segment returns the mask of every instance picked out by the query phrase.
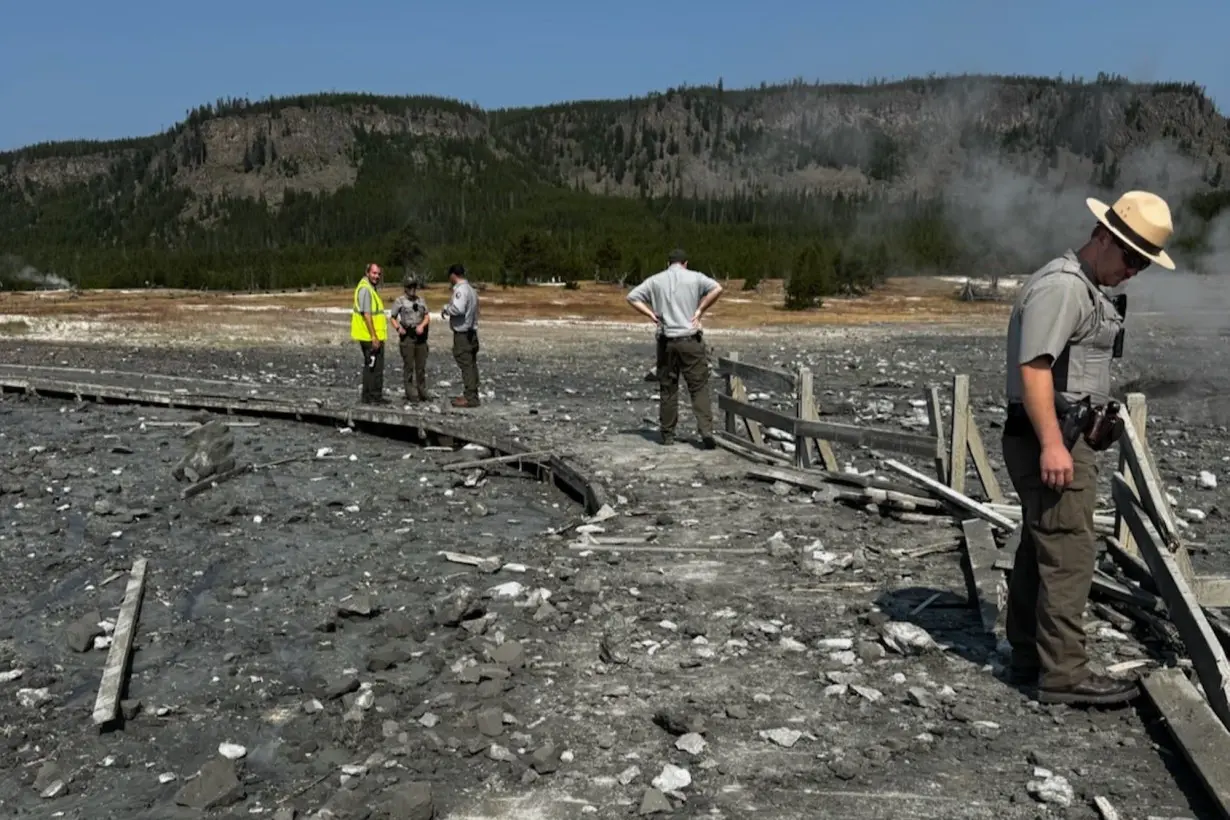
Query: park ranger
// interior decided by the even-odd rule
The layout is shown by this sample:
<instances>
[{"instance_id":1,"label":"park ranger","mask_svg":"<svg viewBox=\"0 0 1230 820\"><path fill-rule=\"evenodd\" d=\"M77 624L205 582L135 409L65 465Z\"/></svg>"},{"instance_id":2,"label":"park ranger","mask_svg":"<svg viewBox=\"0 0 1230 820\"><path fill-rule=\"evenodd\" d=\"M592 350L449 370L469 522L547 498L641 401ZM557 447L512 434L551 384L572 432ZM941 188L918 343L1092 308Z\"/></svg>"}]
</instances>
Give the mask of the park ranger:
<instances>
[{"instance_id":1,"label":"park ranger","mask_svg":"<svg viewBox=\"0 0 1230 820\"><path fill-rule=\"evenodd\" d=\"M383 273L376 263L368 263L363 277L353 292L351 323L351 339L359 342L363 358L361 403L383 404L389 401L383 396L384 342L387 338L387 320L382 299L376 289Z\"/></svg>"},{"instance_id":2,"label":"park ranger","mask_svg":"<svg viewBox=\"0 0 1230 820\"><path fill-rule=\"evenodd\" d=\"M1097 452L1110 446L1121 435L1123 420L1091 426L1078 420L1097 417L1110 400L1110 362L1121 355L1126 297L1109 298L1101 289L1117 287L1154 263L1172 271L1175 265L1163 247L1174 231L1169 207L1161 197L1144 191L1128 191L1110 207L1091 197L1086 203L1097 219L1088 241L1077 251L1069 250L1038 269L1024 283L1014 305L1007 328L1006 389L1008 404L1002 443L1005 465L1021 501L1023 526L1010 581L1006 629L1012 652L1009 681L1037 689L1039 702L1096 705L1124 703L1138 695L1137 683L1094 673L1089 669L1082 619L1095 568L1096 547L1093 521L1098 473Z\"/></svg>"},{"instance_id":3,"label":"park ranger","mask_svg":"<svg viewBox=\"0 0 1230 820\"><path fill-rule=\"evenodd\" d=\"M396 299L390 310L390 320L400 339L399 345L403 364L403 381L406 401L426 401L431 398L426 389L426 364L429 351L428 338L430 316L426 303L418 294L419 281L415 275L407 274L403 279L404 294Z\"/></svg>"},{"instance_id":4,"label":"park ranger","mask_svg":"<svg viewBox=\"0 0 1230 820\"><path fill-rule=\"evenodd\" d=\"M462 408L479 407L479 378L477 359L480 348L478 334L479 303L477 293L468 281L465 267L459 263L450 266L448 273L452 289L450 301L441 312L442 317L449 322L453 335L453 348L454 358L461 372L463 387L463 395L452 398L452 406Z\"/></svg>"},{"instance_id":5,"label":"park ranger","mask_svg":"<svg viewBox=\"0 0 1230 820\"><path fill-rule=\"evenodd\" d=\"M712 449L716 446L711 396L709 390L709 362L700 322L702 316L722 294L722 287L706 274L687 268L687 254L680 248L669 253L667 269L649 277L629 292L626 298L632 307L657 324L657 372L659 387L659 425L663 445L673 445L678 419L678 389L680 374L686 381L703 448Z\"/></svg>"}]
</instances>

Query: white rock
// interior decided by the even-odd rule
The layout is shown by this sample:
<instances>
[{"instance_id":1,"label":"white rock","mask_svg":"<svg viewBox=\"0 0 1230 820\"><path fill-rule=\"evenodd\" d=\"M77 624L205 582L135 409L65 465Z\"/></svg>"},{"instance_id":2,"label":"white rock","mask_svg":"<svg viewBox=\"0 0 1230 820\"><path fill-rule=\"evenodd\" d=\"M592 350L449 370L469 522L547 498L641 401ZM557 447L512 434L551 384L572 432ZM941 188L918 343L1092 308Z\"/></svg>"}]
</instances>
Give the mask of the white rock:
<instances>
[{"instance_id":1,"label":"white rock","mask_svg":"<svg viewBox=\"0 0 1230 820\"><path fill-rule=\"evenodd\" d=\"M4 672L0 672L0 683L7 683L19 679L24 673L24 669L18 668L19 669L14 669Z\"/></svg>"},{"instance_id":2,"label":"white rock","mask_svg":"<svg viewBox=\"0 0 1230 820\"><path fill-rule=\"evenodd\" d=\"M1205 512L1196 508L1189 508L1183 511L1185 515L1195 521L1204 521L1207 516Z\"/></svg>"},{"instance_id":3,"label":"white rock","mask_svg":"<svg viewBox=\"0 0 1230 820\"><path fill-rule=\"evenodd\" d=\"M926 630L912 623L895 621L891 621L883 625L882 632L884 643L891 649L901 654L910 654L925 651L936 647L937 645Z\"/></svg>"},{"instance_id":4,"label":"white rock","mask_svg":"<svg viewBox=\"0 0 1230 820\"><path fill-rule=\"evenodd\" d=\"M694 755L699 755L705 748L707 744L703 737L697 733L686 733L678 738L675 744L676 748Z\"/></svg>"},{"instance_id":5,"label":"white rock","mask_svg":"<svg viewBox=\"0 0 1230 820\"><path fill-rule=\"evenodd\" d=\"M166 784L174 781L178 778L174 773L168 772L164 772L159 775L158 778L160 784Z\"/></svg>"},{"instance_id":6,"label":"white rock","mask_svg":"<svg viewBox=\"0 0 1230 820\"><path fill-rule=\"evenodd\" d=\"M525 587L521 583L514 581L505 583L489 588L488 593L495 599L509 600L517 598L525 591Z\"/></svg>"},{"instance_id":7,"label":"white rock","mask_svg":"<svg viewBox=\"0 0 1230 820\"><path fill-rule=\"evenodd\" d=\"M636 766L629 766L618 775L617 779L621 785L627 786L629 784L641 774L640 769Z\"/></svg>"},{"instance_id":8,"label":"white rock","mask_svg":"<svg viewBox=\"0 0 1230 820\"><path fill-rule=\"evenodd\" d=\"M218 752L224 757L231 760L236 760L245 756L247 751L245 747L241 745L229 742L222 742L218 748Z\"/></svg>"},{"instance_id":9,"label":"white rock","mask_svg":"<svg viewBox=\"0 0 1230 820\"><path fill-rule=\"evenodd\" d=\"M770 730L762 730L758 733L762 738L766 739L782 747L789 748L796 744L803 733L794 729L782 727Z\"/></svg>"},{"instance_id":10,"label":"white rock","mask_svg":"<svg viewBox=\"0 0 1230 820\"><path fill-rule=\"evenodd\" d=\"M43 688L23 688L18 690L17 695L18 702L23 706L29 708L37 708L52 699L48 688Z\"/></svg>"},{"instance_id":11,"label":"white rock","mask_svg":"<svg viewBox=\"0 0 1230 820\"><path fill-rule=\"evenodd\" d=\"M652 782L653 787L663 792L672 792L680 790L690 785L692 781L690 774L687 770L672 764L665 764L661 772Z\"/></svg>"},{"instance_id":12,"label":"white rock","mask_svg":"<svg viewBox=\"0 0 1230 820\"><path fill-rule=\"evenodd\" d=\"M1030 794L1041 802L1067 807L1071 805L1074 799L1074 790L1064 776L1053 776L1045 779L1028 781L1027 788Z\"/></svg>"},{"instance_id":13,"label":"white rock","mask_svg":"<svg viewBox=\"0 0 1230 820\"><path fill-rule=\"evenodd\" d=\"M779 640L779 645L782 650L790 652L805 652L807 649L806 645L799 641L789 637L784 636Z\"/></svg>"},{"instance_id":14,"label":"white rock","mask_svg":"<svg viewBox=\"0 0 1230 820\"><path fill-rule=\"evenodd\" d=\"M849 638L827 638L817 641L817 648L836 650L849 650L853 648L853 641Z\"/></svg>"},{"instance_id":15,"label":"white rock","mask_svg":"<svg viewBox=\"0 0 1230 820\"><path fill-rule=\"evenodd\" d=\"M1199 478L1202 487L1211 489L1217 487L1217 480L1215 475L1208 471L1201 471Z\"/></svg>"}]
</instances>

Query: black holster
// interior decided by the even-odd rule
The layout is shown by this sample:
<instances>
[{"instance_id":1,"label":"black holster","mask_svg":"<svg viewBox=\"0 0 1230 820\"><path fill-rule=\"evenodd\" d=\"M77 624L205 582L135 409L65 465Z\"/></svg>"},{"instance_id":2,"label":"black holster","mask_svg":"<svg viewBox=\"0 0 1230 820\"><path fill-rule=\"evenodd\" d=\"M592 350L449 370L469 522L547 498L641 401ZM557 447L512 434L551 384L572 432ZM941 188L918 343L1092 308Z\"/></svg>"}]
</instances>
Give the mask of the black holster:
<instances>
[{"instance_id":1,"label":"black holster","mask_svg":"<svg viewBox=\"0 0 1230 820\"><path fill-rule=\"evenodd\" d=\"M1124 420L1119 416L1120 404L1112 399L1104 405L1093 405L1089 396L1073 404L1057 394L1056 399L1056 411L1065 445L1070 452L1082 436L1088 445L1095 451L1103 451L1112 446L1122 436Z\"/></svg>"}]
</instances>

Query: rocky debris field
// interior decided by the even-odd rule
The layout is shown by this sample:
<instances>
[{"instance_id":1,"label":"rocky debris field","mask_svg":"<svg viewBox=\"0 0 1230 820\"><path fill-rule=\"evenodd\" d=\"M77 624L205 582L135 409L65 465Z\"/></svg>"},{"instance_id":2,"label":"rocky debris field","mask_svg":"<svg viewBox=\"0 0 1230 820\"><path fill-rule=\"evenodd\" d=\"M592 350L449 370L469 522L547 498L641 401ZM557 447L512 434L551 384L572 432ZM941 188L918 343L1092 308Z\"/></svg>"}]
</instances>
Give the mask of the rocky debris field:
<instances>
[{"instance_id":1,"label":"rocky debris field","mask_svg":"<svg viewBox=\"0 0 1230 820\"><path fill-rule=\"evenodd\" d=\"M561 453L604 488L609 507L591 519L559 492L504 465L476 471L443 469L482 452L428 450L344 428L217 416L206 433L185 438L198 413L4 395L0 414L0 702L0 813L17 817L72 817L553 818L646 816L816 818L1096 818L1099 796L1128 817L1208 817L1206 798L1149 706L1093 712L1041 706L999 679L1006 656L982 633L958 564L959 521L944 515L909 523L744 475L751 464L727 452L655 445L656 386L643 378L654 357L648 333L581 339L491 335L483 343L484 408L417 407L440 425L452 418ZM757 364L812 367L824 418L917 430L922 388L967 372L977 420L997 470L1001 339L995 334L896 330L850 334L710 334L712 346ZM1202 572L1226 572L1226 410L1213 375L1226 354L1217 334L1134 327L1119 381L1150 393L1150 441ZM61 369L63 379L90 381L78 368L107 368L236 383L288 398L358 388L350 349L146 350L25 342L0 344L0 363ZM121 729L99 734L89 719L128 569L139 555L150 561ZM1157 646L1106 607L1087 612L1092 654L1099 666L1157 661ZM191 478L234 460L266 465L181 500ZM446 399L457 379L450 357L432 352L432 391ZM879 468L877 453L836 445L839 460L865 472ZM1175 351L1198 349L1200 363L1174 364ZM748 387L765 406L790 399ZM933 466L901 458L929 475Z\"/></svg>"}]
</instances>

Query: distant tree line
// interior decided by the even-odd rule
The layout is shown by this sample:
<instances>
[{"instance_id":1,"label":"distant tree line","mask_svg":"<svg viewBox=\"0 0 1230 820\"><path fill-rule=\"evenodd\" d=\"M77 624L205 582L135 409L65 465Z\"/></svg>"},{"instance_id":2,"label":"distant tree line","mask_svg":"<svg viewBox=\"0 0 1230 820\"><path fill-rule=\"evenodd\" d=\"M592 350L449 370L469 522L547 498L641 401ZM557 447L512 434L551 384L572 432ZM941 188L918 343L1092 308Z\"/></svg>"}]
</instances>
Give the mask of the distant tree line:
<instances>
[{"instance_id":1,"label":"distant tree line","mask_svg":"<svg viewBox=\"0 0 1230 820\"><path fill-rule=\"evenodd\" d=\"M719 160L753 152L781 170L816 165L861 167L871 179L890 181L900 174L911 145L878 125L806 139L808 123L801 120L794 144L775 148L755 123L738 118L764 90L801 89L813 93L877 91L887 87L931 93L988 80L1036 89L1072 88L1045 126L1033 122L1000 134L972 124L960 138L968 150L1036 151L1053 164L1059 145L1097 160L1110 123L1097 101L1130 86L1142 93L1187 92L1205 107L1204 89L1191 85L1133 86L1122 78L1100 74L1095 84L1061 78L921 78L860 86L823 86L802 82L732 91L722 85L673 89L647 98L486 112L457 100L353 94L314 95L258 101L226 99L188 111L184 121L157 137L98 143L48 143L0 155L0 178L20 160L109 153L118 158L104 175L56 190L0 185L0 249L23 265L50 272L82 287L168 287L234 290L280 289L349 284L370 260L440 281L451 262L463 261L478 280L511 287L534 281L600 279L631 285L664 266L668 249L682 244L695 266L720 278L744 279L748 288L765 279L788 279L786 306L805 310L832 294L865 292L890 275L957 271L975 266L989 254L984 241L961 234L942 199L771 193L749 184L732 194L710 196L686 188L678 159L685 152ZM276 124L253 134L243 156L241 172L297 180L300 160L278 152L276 122L286 109L322 107L408 116L424 112L481 120L489 132L481 140L356 131L352 158L359 170L354 184L326 194L284 189L277 200L195 193L175 183L176 174L206 162L204 130L215 117L266 114ZM1178 247L1194 252L1208 247L1208 227L1230 202L1230 193L1215 191L1188 202ZM636 189L635 197L590 193L578 175ZM678 99L688 117L665 123L647 115ZM1098 165L1096 183L1113 187L1117 164ZM576 156L575 166L559 163L562 131ZM1005 269L1028 270L1041 259L1000 259ZM31 283L0 268L0 285L27 288ZM1139 98L1127 104L1126 117L1139 116ZM621 118L630 108L640 112L628 126ZM1220 167L1211 184L1221 186Z\"/></svg>"}]
</instances>

